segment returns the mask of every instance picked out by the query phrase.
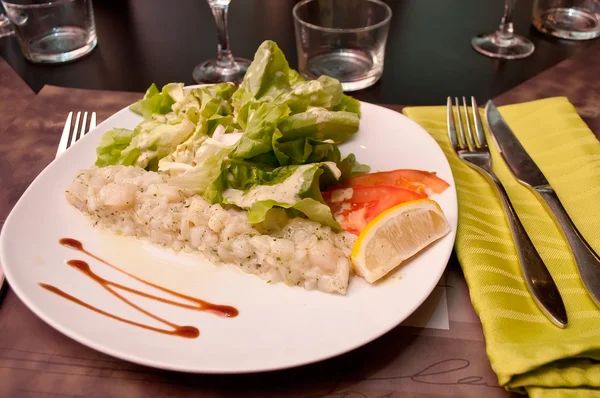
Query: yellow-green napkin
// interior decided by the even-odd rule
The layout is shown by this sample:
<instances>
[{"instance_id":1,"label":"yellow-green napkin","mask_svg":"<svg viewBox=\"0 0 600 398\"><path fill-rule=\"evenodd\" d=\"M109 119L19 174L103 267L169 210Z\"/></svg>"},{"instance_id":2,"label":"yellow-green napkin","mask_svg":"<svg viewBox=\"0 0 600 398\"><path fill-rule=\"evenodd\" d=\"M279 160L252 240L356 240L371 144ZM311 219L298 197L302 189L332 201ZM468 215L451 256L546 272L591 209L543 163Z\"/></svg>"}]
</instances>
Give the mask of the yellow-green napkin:
<instances>
[{"instance_id":1,"label":"yellow-green napkin","mask_svg":"<svg viewBox=\"0 0 600 398\"><path fill-rule=\"evenodd\" d=\"M423 127L435 138L448 158L455 179L459 204L459 219L455 249L469 288L472 303L482 322L488 357L501 385L509 390L529 393L531 397L569 397L600 396L600 366L600 311L586 292L567 244L551 218L533 194L513 178L488 134L488 141L492 154L493 168L504 185L523 224L557 284L566 306L569 322L567 328L562 330L552 325L535 305L522 278L512 237L501 205L491 186L480 175L458 159L449 145L446 124L446 106L405 108L404 113ZM573 105L566 98L560 97L501 107L500 111L529 154L535 161L559 196L563 205L582 234L596 251L600 253L600 143L577 113Z\"/></svg>"}]
</instances>

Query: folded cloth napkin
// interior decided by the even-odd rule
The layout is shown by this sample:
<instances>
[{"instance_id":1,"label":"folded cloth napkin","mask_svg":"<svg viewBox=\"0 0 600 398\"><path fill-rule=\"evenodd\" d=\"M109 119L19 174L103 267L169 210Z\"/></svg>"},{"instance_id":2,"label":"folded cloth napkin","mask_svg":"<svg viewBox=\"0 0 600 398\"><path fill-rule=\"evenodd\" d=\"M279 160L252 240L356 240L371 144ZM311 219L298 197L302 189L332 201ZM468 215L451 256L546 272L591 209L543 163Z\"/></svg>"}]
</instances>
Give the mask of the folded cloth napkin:
<instances>
[{"instance_id":1,"label":"folded cloth napkin","mask_svg":"<svg viewBox=\"0 0 600 398\"><path fill-rule=\"evenodd\" d=\"M535 305L522 278L512 237L499 200L492 188L479 174L460 161L449 145L446 122L446 107L407 107L403 112L427 130L437 141L448 158L455 179L459 203L459 219L455 249L469 288L472 303L482 323L488 357L501 385L508 390L529 394L533 397L569 397L600 396L600 367L600 310L586 293L567 243L549 215L532 193L516 181L503 161L488 133L488 141L492 155L493 168L504 185L523 224L552 275L564 300L569 320L568 328L560 329L552 325ZM557 193L563 205L579 230L596 252L600 252L600 143L577 113L575 107L565 98L559 97L500 107L500 112Z\"/></svg>"}]
</instances>

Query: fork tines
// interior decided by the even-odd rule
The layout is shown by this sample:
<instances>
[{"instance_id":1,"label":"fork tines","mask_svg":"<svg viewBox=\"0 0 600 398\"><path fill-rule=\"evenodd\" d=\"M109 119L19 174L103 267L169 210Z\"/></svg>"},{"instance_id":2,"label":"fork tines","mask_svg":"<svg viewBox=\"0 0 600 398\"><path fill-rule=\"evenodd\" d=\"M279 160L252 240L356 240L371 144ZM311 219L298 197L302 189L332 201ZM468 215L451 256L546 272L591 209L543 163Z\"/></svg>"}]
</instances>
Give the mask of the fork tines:
<instances>
[{"instance_id":1,"label":"fork tines","mask_svg":"<svg viewBox=\"0 0 600 398\"><path fill-rule=\"evenodd\" d=\"M454 97L454 108L451 97L447 97L447 119L450 142L455 151L462 150L473 150L479 148L487 148L487 143L482 123L478 110L478 105L474 97L471 97L471 108L473 116L473 122L472 124L466 99L463 95L462 100L462 111L458 97ZM457 135L455 117L458 124L458 133ZM452 112L455 107L456 111ZM466 133L464 126L466 126Z\"/></svg>"},{"instance_id":2,"label":"fork tines","mask_svg":"<svg viewBox=\"0 0 600 398\"><path fill-rule=\"evenodd\" d=\"M88 117L88 112L83 112L83 119L81 119L82 112L77 112L73 129L71 127L74 112L69 112L64 127L56 154L57 156L71 146L78 140L82 138L88 131L96 127L96 112L91 112L89 124L87 123ZM80 120L81 120L81 126L80 125Z\"/></svg>"}]
</instances>

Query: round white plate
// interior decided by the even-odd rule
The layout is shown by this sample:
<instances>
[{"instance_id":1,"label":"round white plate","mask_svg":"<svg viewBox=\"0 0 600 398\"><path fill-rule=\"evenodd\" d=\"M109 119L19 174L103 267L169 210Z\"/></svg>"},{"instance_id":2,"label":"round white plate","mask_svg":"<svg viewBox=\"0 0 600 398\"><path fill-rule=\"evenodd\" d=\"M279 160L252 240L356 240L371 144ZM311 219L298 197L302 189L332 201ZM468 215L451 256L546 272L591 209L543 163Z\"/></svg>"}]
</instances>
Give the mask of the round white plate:
<instances>
[{"instance_id":1,"label":"round white plate","mask_svg":"<svg viewBox=\"0 0 600 398\"><path fill-rule=\"evenodd\" d=\"M88 221L64 199L64 191L80 169L90 167L95 159L95 149L103 132L115 127L134 128L142 119L127 109L122 110L105 121L47 167L30 186L13 209L2 230L0 260L11 286L20 298L33 312L59 331L85 345L110 355L148 366L181 371L205 373L240 373L281 369L310 363L338 355L370 342L396 326L413 313L432 291L445 269L454 242L457 220L457 203L454 182L448 162L436 142L417 124L399 113L367 103L362 103L361 128L353 139L340 147L344 153L355 153L359 161L370 165L373 171L410 168L434 171L452 186L436 198L452 226L452 232L409 261L380 283L371 286L359 277L352 277L346 297L277 284L268 284L257 277L245 274L233 267L211 265L195 256L179 255L138 240L112 236L94 229ZM176 308L131 295L133 301L179 325L193 325L200 329L200 335L196 340L164 335L119 322L79 306L40 287L39 283L51 284L74 296L108 312L149 325L164 326L135 311L81 273L65 264L66 260L81 259L89 262L93 270L102 276L151 293L152 289L82 254L59 245L58 240L67 237L78 239L89 250L144 279L212 302L233 305L240 311L237 318L221 318L212 314Z\"/></svg>"}]
</instances>

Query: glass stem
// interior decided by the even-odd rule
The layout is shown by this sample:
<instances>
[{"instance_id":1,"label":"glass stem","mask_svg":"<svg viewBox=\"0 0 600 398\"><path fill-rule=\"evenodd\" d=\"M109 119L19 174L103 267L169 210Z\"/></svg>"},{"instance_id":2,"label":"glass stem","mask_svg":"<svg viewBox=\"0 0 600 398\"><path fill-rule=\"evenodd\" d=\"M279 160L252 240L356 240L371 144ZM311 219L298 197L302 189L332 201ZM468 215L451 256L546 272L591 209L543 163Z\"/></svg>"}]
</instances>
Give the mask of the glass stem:
<instances>
[{"instance_id":1,"label":"glass stem","mask_svg":"<svg viewBox=\"0 0 600 398\"><path fill-rule=\"evenodd\" d=\"M515 0L505 0L505 7L503 16L500 24L496 34L500 44L506 43L506 46L513 39L514 35L514 30L512 21L512 17L515 6Z\"/></svg>"},{"instance_id":2,"label":"glass stem","mask_svg":"<svg viewBox=\"0 0 600 398\"><path fill-rule=\"evenodd\" d=\"M211 5L211 10L215 19L217 30L218 39L217 58L217 62L223 67L230 68L235 66L235 62L229 48L229 44L227 24L228 4L223 5Z\"/></svg>"}]
</instances>

